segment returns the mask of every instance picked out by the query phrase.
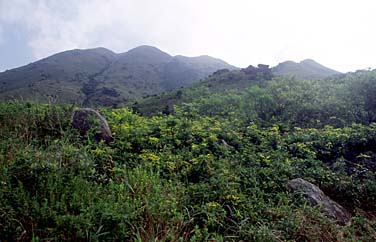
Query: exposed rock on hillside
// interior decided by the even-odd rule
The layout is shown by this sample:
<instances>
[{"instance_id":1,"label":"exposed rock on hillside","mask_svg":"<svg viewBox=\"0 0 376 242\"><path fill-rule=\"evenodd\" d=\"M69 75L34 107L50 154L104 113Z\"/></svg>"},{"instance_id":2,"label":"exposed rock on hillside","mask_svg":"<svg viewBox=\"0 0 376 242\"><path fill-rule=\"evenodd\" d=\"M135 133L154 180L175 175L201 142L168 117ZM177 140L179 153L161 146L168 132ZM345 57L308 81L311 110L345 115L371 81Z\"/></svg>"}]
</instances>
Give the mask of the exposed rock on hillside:
<instances>
[{"instance_id":1,"label":"exposed rock on hillside","mask_svg":"<svg viewBox=\"0 0 376 242\"><path fill-rule=\"evenodd\" d=\"M251 65L244 69L241 70L248 75L250 78L262 78L266 80L270 80L272 77L272 73L270 67L269 69L269 65L260 64L259 63L257 68Z\"/></svg>"},{"instance_id":2,"label":"exposed rock on hillside","mask_svg":"<svg viewBox=\"0 0 376 242\"><path fill-rule=\"evenodd\" d=\"M290 180L287 184L290 190L295 193L300 193L304 196L311 206L320 206L323 213L332 218L337 220L339 224L344 225L348 223L351 217L350 213L347 210L324 194L322 190L318 187L311 183L300 178Z\"/></svg>"},{"instance_id":3,"label":"exposed rock on hillside","mask_svg":"<svg viewBox=\"0 0 376 242\"><path fill-rule=\"evenodd\" d=\"M89 131L92 130L94 133L94 140L97 142L103 141L109 144L113 139L111 131L105 118L95 110L88 108L81 108L83 109L78 109L73 112L72 121L72 126L78 130L81 136L87 136Z\"/></svg>"}]
</instances>

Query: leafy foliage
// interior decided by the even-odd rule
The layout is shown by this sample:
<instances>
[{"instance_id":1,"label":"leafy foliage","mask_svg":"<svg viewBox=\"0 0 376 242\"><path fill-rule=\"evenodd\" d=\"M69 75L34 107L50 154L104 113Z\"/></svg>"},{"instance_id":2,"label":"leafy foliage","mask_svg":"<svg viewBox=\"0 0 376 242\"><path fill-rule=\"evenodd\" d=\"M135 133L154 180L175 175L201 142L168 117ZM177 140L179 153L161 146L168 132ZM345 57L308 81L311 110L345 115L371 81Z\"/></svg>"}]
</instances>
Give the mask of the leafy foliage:
<instances>
[{"instance_id":1,"label":"leafy foliage","mask_svg":"<svg viewBox=\"0 0 376 242\"><path fill-rule=\"evenodd\" d=\"M372 91L375 72L353 74L330 81L299 81L292 78L248 81L248 88L241 90L214 91L202 86L180 91L181 105L174 108L174 114L143 117L127 109L101 109L113 132L114 142L108 145L82 138L70 125L73 106L57 106L28 103L0 103L0 231L1 241L117 241L369 241L376 240L375 206L376 196L375 180L376 176L376 129ZM353 213L352 223L342 227L320 213L320 209L307 206L303 199L287 192L286 181L300 177L317 185L328 195ZM216 73L224 78L231 72Z\"/></svg>"}]
</instances>

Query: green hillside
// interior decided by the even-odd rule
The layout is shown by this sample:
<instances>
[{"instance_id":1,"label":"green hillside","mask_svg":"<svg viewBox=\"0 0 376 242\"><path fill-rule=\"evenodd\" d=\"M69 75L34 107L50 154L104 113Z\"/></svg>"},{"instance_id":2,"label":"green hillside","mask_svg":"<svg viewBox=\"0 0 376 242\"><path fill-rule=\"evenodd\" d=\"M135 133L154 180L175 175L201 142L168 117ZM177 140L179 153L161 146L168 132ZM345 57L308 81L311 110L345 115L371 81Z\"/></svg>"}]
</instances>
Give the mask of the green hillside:
<instances>
[{"instance_id":1,"label":"green hillside","mask_svg":"<svg viewBox=\"0 0 376 242\"><path fill-rule=\"evenodd\" d=\"M47 102L56 100L63 103L78 103L78 100L85 100L85 93L81 90L85 84L89 82L95 75L95 74L108 67L115 57L115 53L103 48L98 48L94 49L66 51L41 60L22 67L17 68L0 73L0 100L37 100Z\"/></svg>"},{"instance_id":2,"label":"green hillside","mask_svg":"<svg viewBox=\"0 0 376 242\"><path fill-rule=\"evenodd\" d=\"M181 88L175 91L166 92L160 95L153 95L136 101L132 107L134 111L147 116L155 115L161 112L166 113L171 113L174 109L174 105L178 105L184 103L193 103L206 98L212 98L219 95L234 93L240 93L252 85L258 84L259 85L264 85L272 79L271 69L265 65L259 65L259 67L250 66L244 69L229 71L231 70L225 69L219 70L215 72L207 78L187 88Z\"/></svg>"},{"instance_id":3,"label":"green hillside","mask_svg":"<svg viewBox=\"0 0 376 242\"><path fill-rule=\"evenodd\" d=\"M327 80L301 80L289 77L271 77L269 69L261 65L234 71L219 71L200 84L156 97L149 97L149 110L164 105L159 103L153 106L151 100L170 100L171 104L179 104L172 110L165 109L165 113L149 117L141 116L126 108L118 109L104 108L100 110L107 120L112 131L114 140L109 144L92 142L91 135L82 138L70 125L74 106L60 106L23 102L1 102L0 108L0 241L341 241L376 241L376 98L376 71L358 72ZM287 186L288 180L301 178L318 186L328 196L347 210L351 216L350 222L341 225L334 219L325 215L320 206L312 206L301 193L291 193Z\"/></svg>"},{"instance_id":4,"label":"green hillside","mask_svg":"<svg viewBox=\"0 0 376 242\"><path fill-rule=\"evenodd\" d=\"M148 95L159 94L164 91L171 90L185 86L189 86L219 69L227 68L232 70L236 68L221 60L207 56L195 57L172 56L152 46L141 46L124 53L117 54L104 48L100 48L80 50L72 50L59 53L28 65L0 73L0 100L37 100L44 103L74 104L82 106L114 106L128 103Z\"/></svg>"}]
</instances>

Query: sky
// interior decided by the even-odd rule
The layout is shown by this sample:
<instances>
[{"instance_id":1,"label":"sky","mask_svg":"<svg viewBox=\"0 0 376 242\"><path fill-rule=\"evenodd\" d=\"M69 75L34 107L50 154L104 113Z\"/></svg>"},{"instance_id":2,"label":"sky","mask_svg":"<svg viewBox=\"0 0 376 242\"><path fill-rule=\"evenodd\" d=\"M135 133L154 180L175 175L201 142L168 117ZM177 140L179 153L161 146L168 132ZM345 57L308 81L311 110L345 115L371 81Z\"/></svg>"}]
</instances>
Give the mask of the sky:
<instances>
[{"instance_id":1,"label":"sky","mask_svg":"<svg viewBox=\"0 0 376 242\"><path fill-rule=\"evenodd\" d=\"M0 71L18 67L65 50L104 47L120 53L141 45L152 45L172 55L198 56L207 55L222 59L231 64L240 67L262 63L274 66L283 61L290 60L297 62L307 58L313 59L324 65L342 72L354 71L359 69L376 68L376 1L371 0L238 0L0 0Z\"/></svg>"}]
</instances>

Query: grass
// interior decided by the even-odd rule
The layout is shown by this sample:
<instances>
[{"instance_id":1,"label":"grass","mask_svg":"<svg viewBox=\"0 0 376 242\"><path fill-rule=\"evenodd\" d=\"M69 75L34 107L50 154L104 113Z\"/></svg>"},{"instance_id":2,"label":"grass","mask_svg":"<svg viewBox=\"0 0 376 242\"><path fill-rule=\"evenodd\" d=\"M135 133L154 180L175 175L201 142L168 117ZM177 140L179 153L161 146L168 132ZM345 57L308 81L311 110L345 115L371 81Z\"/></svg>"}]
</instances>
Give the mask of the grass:
<instances>
[{"instance_id":1,"label":"grass","mask_svg":"<svg viewBox=\"0 0 376 242\"><path fill-rule=\"evenodd\" d=\"M361 153L374 151L373 145L376 126L353 125L346 128L300 129L283 131L277 126L263 127L253 124L246 126L233 120L223 120L181 112L168 116L141 117L126 109L101 109L109 122L115 139L110 145L95 143L86 138L82 138L69 126L73 106L58 106L29 103L0 103L0 241L335 241L374 241L376 237L376 223L371 215L375 210L374 171L363 166L354 168L355 172L350 175L333 164L362 148ZM289 193L286 187L286 180L301 177L318 185L329 192L331 197L351 211L353 217L351 223L342 227L320 213L320 208L310 208L304 200ZM360 163L369 156L357 156ZM220 139L226 140L228 147L221 144ZM350 147L359 147L354 152Z\"/></svg>"}]
</instances>

